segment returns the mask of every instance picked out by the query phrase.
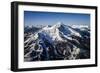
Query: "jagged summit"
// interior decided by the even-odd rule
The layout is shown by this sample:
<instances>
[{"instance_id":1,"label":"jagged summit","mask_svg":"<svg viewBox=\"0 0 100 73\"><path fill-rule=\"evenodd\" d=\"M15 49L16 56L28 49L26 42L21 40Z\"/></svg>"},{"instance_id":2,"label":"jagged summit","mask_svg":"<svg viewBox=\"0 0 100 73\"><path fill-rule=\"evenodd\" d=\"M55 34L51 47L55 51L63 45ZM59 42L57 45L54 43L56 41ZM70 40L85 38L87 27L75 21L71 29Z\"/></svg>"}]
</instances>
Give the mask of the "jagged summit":
<instances>
[{"instance_id":1,"label":"jagged summit","mask_svg":"<svg viewBox=\"0 0 100 73\"><path fill-rule=\"evenodd\" d=\"M64 25L64 23L62 22L57 22L57 25Z\"/></svg>"},{"instance_id":2,"label":"jagged summit","mask_svg":"<svg viewBox=\"0 0 100 73\"><path fill-rule=\"evenodd\" d=\"M58 22L52 26L56 27L60 27L66 25L62 22Z\"/></svg>"}]
</instances>

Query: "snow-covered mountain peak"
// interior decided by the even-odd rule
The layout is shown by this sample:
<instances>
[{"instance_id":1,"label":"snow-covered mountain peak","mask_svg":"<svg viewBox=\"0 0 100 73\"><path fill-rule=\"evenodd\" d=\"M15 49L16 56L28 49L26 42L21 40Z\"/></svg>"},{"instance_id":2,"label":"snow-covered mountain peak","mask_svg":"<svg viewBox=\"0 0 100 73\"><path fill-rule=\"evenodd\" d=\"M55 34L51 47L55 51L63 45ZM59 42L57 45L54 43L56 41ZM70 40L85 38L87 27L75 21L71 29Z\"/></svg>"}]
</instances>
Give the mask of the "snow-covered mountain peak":
<instances>
[{"instance_id":1,"label":"snow-covered mountain peak","mask_svg":"<svg viewBox=\"0 0 100 73\"><path fill-rule=\"evenodd\" d=\"M60 40L60 41L64 39L62 37L69 39L71 39L70 36L74 35L80 37L81 37L80 33L79 33L75 30L69 26L66 25L61 22L58 22L58 23L50 27L49 26L45 26L41 31L38 32L43 34L42 35L46 36L45 37L49 36L52 40Z\"/></svg>"},{"instance_id":2,"label":"snow-covered mountain peak","mask_svg":"<svg viewBox=\"0 0 100 73\"><path fill-rule=\"evenodd\" d=\"M34 39L39 39L39 36L41 38L42 37L46 39L48 39L54 41L64 41L64 39L67 39L72 40L72 39L71 35L72 36L82 37L82 35L78 30L77 32L76 28L73 28L73 26L66 25L61 22L58 22L57 24L50 26L46 26L41 29L36 33L35 32L32 38L34 37ZM84 30L86 30L85 28ZM80 28L80 30L81 30L81 29Z\"/></svg>"},{"instance_id":3,"label":"snow-covered mountain peak","mask_svg":"<svg viewBox=\"0 0 100 73\"><path fill-rule=\"evenodd\" d=\"M64 25L62 22L58 22L57 25Z\"/></svg>"},{"instance_id":4,"label":"snow-covered mountain peak","mask_svg":"<svg viewBox=\"0 0 100 73\"><path fill-rule=\"evenodd\" d=\"M65 26L64 23L60 22L57 22L56 24L51 27L56 27L57 28L58 27Z\"/></svg>"}]
</instances>

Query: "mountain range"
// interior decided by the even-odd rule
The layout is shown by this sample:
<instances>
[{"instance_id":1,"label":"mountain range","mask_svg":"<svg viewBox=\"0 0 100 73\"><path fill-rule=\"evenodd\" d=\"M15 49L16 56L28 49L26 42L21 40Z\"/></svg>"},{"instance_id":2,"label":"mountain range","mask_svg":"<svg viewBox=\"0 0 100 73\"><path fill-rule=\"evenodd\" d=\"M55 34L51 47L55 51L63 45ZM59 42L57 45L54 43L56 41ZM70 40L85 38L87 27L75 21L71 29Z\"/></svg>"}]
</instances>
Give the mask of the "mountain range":
<instances>
[{"instance_id":1,"label":"mountain range","mask_svg":"<svg viewBox=\"0 0 100 73\"><path fill-rule=\"evenodd\" d=\"M31 26L25 26L24 31L24 61L28 62L31 61L40 61L57 60L65 60L86 59L90 58L90 27L87 25L66 25L61 22L58 22L57 24L50 26L40 27L42 28L34 26L29 27Z\"/></svg>"}]
</instances>

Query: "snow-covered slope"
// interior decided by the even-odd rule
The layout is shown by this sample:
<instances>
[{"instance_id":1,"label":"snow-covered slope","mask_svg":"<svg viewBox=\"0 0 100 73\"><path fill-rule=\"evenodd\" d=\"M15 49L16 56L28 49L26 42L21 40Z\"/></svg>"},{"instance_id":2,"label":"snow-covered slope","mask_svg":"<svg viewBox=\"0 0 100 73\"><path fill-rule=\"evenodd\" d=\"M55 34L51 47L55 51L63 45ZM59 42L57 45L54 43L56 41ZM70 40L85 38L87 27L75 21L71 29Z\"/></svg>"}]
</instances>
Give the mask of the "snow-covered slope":
<instances>
[{"instance_id":1,"label":"snow-covered slope","mask_svg":"<svg viewBox=\"0 0 100 73\"><path fill-rule=\"evenodd\" d=\"M80 37L81 37L80 33L73 29L69 26L63 24L63 23L60 22L50 27L47 26L42 29L33 36L34 38L34 36L38 36L37 39L39 36L40 35L53 41L56 41L54 40L58 41L62 41L65 40L61 37L63 37L67 39L72 39L70 36L74 35Z\"/></svg>"}]
</instances>

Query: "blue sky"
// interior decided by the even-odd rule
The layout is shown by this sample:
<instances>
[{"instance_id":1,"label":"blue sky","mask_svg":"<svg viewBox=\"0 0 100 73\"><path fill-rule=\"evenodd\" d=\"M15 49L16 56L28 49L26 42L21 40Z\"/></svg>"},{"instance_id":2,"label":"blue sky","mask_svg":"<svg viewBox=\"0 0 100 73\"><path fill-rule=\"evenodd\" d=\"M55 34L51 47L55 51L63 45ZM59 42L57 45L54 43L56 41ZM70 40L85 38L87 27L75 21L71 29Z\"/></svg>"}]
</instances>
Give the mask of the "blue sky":
<instances>
[{"instance_id":1,"label":"blue sky","mask_svg":"<svg viewBox=\"0 0 100 73\"><path fill-rule=\"evenodd\" d=\"M29 11L24 11L24 21L25 25L53 25L57 23L58 22L62 22L67 25L68 24L78 24L76 25L83 24L90 25L90 14L86 14L72 13L65 13L51 12L43 12Z\"/></svg>"}]
</instances>

